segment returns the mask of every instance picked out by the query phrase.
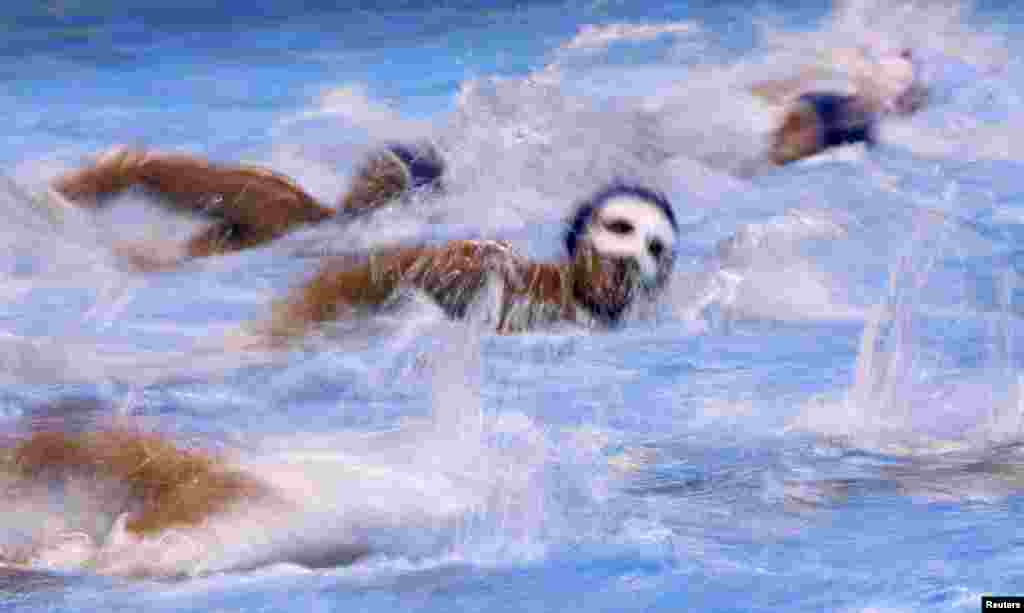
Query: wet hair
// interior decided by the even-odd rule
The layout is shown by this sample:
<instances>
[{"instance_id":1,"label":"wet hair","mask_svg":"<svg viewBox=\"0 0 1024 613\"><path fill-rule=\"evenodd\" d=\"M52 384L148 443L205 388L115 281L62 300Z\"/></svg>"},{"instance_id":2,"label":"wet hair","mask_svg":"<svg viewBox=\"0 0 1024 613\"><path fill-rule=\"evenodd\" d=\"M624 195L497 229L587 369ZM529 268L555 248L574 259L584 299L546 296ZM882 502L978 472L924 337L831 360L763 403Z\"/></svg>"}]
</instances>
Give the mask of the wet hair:
<instances>
[{"instance_id":1,"label":"wet hair","mask_svg":"<svg viewBox=\"0 0 1024 613\"><path fill-rule=\"evenodd\" d=\"M393 154L405 165L411 179L410 190L429 186L436 188L441 188L441 179L445 171L445 163L436 148L429 144L415 146L393 143L386 147L387 151Z\"/></svg>"},{"instance_id":2,"label":"wet hair","mask_svg":"<svg viewBox=\"0 0 1024 613\"><path fill-rule=\"evenodd\" d=\"M674 231L678 232L678 225L672 208L666 196L661 193L642 186L618 182L603 189L584 201L577 205L575 214L565 234L565 246L570 257L574 259L580 238L594 215L611 199L619 197L626 197L638 199L652 204L661 210L667 217Z\"/></svg>"}]
</instances>

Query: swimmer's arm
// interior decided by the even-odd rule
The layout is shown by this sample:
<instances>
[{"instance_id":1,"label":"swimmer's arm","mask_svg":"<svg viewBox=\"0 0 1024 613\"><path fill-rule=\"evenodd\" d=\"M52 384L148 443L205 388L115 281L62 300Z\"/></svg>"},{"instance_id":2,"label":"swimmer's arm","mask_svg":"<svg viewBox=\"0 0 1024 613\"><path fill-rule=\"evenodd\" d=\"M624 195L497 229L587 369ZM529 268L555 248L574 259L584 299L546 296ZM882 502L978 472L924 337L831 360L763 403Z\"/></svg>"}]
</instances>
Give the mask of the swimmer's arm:
<instances>
[{"instance_id":1,"label":"swimmer's arm","mask_svg":"<svg viewBox=\"0 0 1024 613\"><path fill-rule=\"evenodd\" d=\"M353 266L349 257L330 258L312 279L273 307L271 319L263 329L270 337L281 340L303 334L317 324L346 317L352 317L386 303L409 278L415 264L432 259L436 250L422 248L406 248L371 255L369 261Z\"/></svg>"},{"instance_id":2,"label":"swimmer's arm","mask_svg":"<svg viewBox=\"0 0 1024 613\"><path fill-rule=\"evenodd\" d=\"M184 256L188 258L198 258L231 253L260 246L273 240L282 234L271 225L256 227L222 221L203 228L186 241L182 248Z\"/></svg>"},{"instance_id":3,"label":"swimmer's arm","mask_svg":"<svg viewBox=\"0 0 1024 613\"><path fill-rule=\"evenodd\" d=\"M192 156L149 152L143 150L119 149L102 156L93 166L64 175L55 181L54 188L78 206L99 207L110 197L133 186L144 186L165 197L178 208L194 212L207 212L224 220L202 230L183 244L173 249L165 248L155 249L153 255L139 245L124 246L120 253L135 269L152 270L169 268L186 259L233 252L263 244L279 237L297 225L320 221L332 215L333 211L318 204L287 178L260 168L241 166L218 166Z\"/></svg>"},{"instance_id":4,"label":"swimmer's arm","mask_svg":"<svg viewBox=\"0 0 1024 613\"><path fill-rule=\"evenodd\" d=\"M199 213L207 212L221 217L234 224L255 227L266 227L281 231L296 224L320 221L332 215L332 210L322 206L286 177L261 168L246 166L215 165L194 156L154 152L134 149L118 149L101 156L93 166L66 174L55 181L54 187L65 197L81 206L98 207L107 199L133 186L146 187L165 197L178 208Z\"/></svg>"},{"instance_id":5,"label":"swimmer's arm","mask_svg":"<svg viewBox=\"0 0 1024 613\"><path fill-rule=\"evenodd\" d=\"M183 208L196 209L201 207L203 198L212 203L232 190L219 169L198 158L181 154L168 154L137 149L117 148L102 155L91 166L65 174L54 181L54 188L68 199L81 206L93 208L101 206L110 198L134 186L143 186L151 189Z\"/></svg>"},{"instance_id":6,"label":"swimmer's arm","mask_svg":"<svg viewBox=\"0 0 1024 613\"><path fill-rule=\"evenodd\" d=\"M180 243L163 241L146 240L144 241L126 241L116 243L113 247L113 251L120 261L128 266L131 270L139 272L153 272L173 269L188 259Z\"/></svg>"},{"instance_id":7,"label":"swimmer's arm","mask_svg":"<svg viewBox=\"0 0 1024 613\"><path fill-rule=\"evenodd\" d=\"M813 81L829 77L831 73L821 68L806 68L797 76L786 79L759 81L750 86L749 91L755 96L774 104L781 104L800 95L810 86Z\"/></svg>"},{"instance_id":8,"label":"swimmer's arm","mask_svg":"<svg viewBox=\"0 0 1024 613\"><path fill-rule=\"evenodd\" d=\"M497 325L497 332L504 335L518 333L530 330L536 325L547 325L556 320L575 321L576 316L573 304L571 281L559 265L552 263L532 263L525 263L512 275L505 275L505 291Z\"/></svg>"},{"instance_id":9,"label":"swimmer's arm","mask_svg":"<svg viewBox=\"0 0 1024 613\"><path fill-rule=\"evenodd\" d=\"M106 153L98 158L94 165L64 174L53 181L53 188L68 200L78 206L96 208L102 205L107 198L136 185L139 181L138 170L147 155L143 151L120 148Z\"/></svg>"},{"instance_id":10,"label":"swimmer's arm","mask_svg":"<svg viewBox=\"0 0 1024 613\"><path fill-rule=\"evenodd\" d=\"M113 250L116 256L133 270L143 272L153 272L172 269L191 259L231 253L259 244L263 240L258 240L244 228L225 222L218 222L202 229L185 242L154 240L130 241L119 242L114 245Z\"/></svg>"},{"instance_id":11,"label":"swimmer's arm","mask_svg":"<svg viewBox=\"0 0 1024 613\"><path fill-rule=\"evenodd\" d=\"M415 247L395 248L376 252L364 263L352 266L352 258L333 258L324 265L314 278L283 301L275 305L271 319L265 330L272 338L281 339L303 334L316 324L346 317L356 317L383 305L403 286L418 288L428 294L450 315L459 316L477 297L478 290L483 289L490 271L506 277L508 271L502 270L507 245L491 241L459 240L439 247Z\"/></svg>"},{"instance_id":12,"label":"swimmer's arm","mask_svg":"<svg viewBox=\"0 0 1024 613\"><path fill-rule=\"evenodd\" d=\"M226 222L219 222L201 229L186 242L183 249L183 255L190 258L204 257L234 252L251 245L245 240L246 228Z\"/></svg>"},{"instance_id":13,"label":"swimmer's arm","mask_svg":"<svg viewBox=\"0 0 1024 613\"><path fill-rule=\"evenodd\" d=\"M143 272L153 272L172 269L191 259L228 254L259 246L272 240L279 234L263 228L250 228L227 222L218 222L203 228L184 242L153 240L118 242L113 248L114 254L132 270Z\"/></svg>"}]
</instances>

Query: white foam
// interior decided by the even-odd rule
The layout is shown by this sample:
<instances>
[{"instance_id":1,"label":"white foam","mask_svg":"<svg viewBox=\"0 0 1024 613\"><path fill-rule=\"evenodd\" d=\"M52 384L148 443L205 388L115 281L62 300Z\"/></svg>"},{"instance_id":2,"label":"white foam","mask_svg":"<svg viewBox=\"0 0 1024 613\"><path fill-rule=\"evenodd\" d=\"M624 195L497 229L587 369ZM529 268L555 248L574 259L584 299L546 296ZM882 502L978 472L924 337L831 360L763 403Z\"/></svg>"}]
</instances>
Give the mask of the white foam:
<instances>
[{"instance_id":1,"label":"white foam","mask_svg":"<svg viewBox=\"0 0 1024 613\"><path fill-rule=\"evenodd\" d=\"M645 41L653 39L664 34L690 34L699 30L698 24L691 22L674 22L676 23L650 24L617 23L600 25L586 24L580 27L578 32L573 39L563 45L563 49L585 49L604 48L616 41Z\"/></svg>"},{"instance_id":2,"label":"white foam","mask_svg":"<svg viewBox=\"0 0 1024 613\"><path fill-rule=\"evenodd\" d=\"M372 98L365 85L358 83L349 83L324 90L313 104L313 108L279 120L276 127L278 132L282 134L301 123L323 120L328 120L342 124L336 128L342 128L346 126L364 129L377 140L397 140L401 141L414 140L428 136L431 130L429 123L407 118L387 104Z\"/></svg>"}]
</instances>

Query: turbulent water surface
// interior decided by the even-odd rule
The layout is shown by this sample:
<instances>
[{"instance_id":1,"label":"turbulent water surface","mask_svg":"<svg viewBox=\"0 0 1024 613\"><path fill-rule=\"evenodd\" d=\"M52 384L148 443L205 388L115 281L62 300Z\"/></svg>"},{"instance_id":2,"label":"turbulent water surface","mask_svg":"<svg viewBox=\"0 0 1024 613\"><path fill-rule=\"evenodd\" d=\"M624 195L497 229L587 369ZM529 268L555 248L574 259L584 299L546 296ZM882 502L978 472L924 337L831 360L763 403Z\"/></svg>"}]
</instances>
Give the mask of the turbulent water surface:
<instances>
[{"instance_id":1,"label":"turbulent water surface","mask_svg":"<svg viewBox=\"0 0 1024 613\"><path fill-rule=\"evenodd\" d=\"M1 188L0 435L14 434L36 407L61 398L96 398L116 417L220 453L301 501L286 511L253 503L205 527L142 542L104 542L72 534L41 549L26 571L0 567L0 611L870 611L977 610L982 594L1023 594L1024 380L1020 373L1024 214L1022 109L1021 8L1013 4L849 2L833 5L590 1L338 3L56 0L11 3L0 17L0 102L6 133ZM607 334L567 328L501 337L474 323L454 323L418 297L373 321L344 325L294 351L237 351L240 331L315 269L318 253L384 244L475 237L504 238L532 258L560 257L562 224L576 200L615 177L643 181L668 193L683 230L671 289L655 310ZM335 203L359 157L380 141L433 138L450 162L445 197L386 210L363 223L306 228L268 247L150 275L124 271L110 251L115 241L183 239L198 222L168 213L134 192L97 214L52 209L41 199L50 178L121 142L262 164L286 173L324 202ZM751 82L822 61L844 44L916 48L933 91L932 104L914 117L887 121L874 151L850 147L746 179L736 171L760 154L778 112L745 93ZM37 505L0 505L0 547L12 547L45 521L112 522L57 496ZM366 557L320 568L271 561L324 548L368 550Z\"/></svg>"}]
</instances>

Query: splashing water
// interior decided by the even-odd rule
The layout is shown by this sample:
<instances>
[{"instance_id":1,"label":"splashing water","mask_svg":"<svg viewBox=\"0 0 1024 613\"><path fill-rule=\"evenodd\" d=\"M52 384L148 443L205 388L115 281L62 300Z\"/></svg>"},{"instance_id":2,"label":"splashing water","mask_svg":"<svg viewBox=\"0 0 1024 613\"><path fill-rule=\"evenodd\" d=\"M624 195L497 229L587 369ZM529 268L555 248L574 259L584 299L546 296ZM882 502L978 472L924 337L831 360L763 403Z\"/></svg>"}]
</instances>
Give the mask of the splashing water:
<instances>
[{"instance_id":1,"label":"splashing water","mask_svg":"<svg viewBox=\"0 0 1024 613\"><path fill-rule=\"evenodd\" d=\"M1019 545L1022 387L1019 365L1020 150L1014 137L1022 83L1014 12L947 3L849 1L831 7L532 2L347 8L267 6L259 17L243 6L136 7L135 20L104 1L11 9L7 30L23 44L17 58L0 55L0 77L19 81L0 101L12 119L8 170L0 193L3 306L0 335L0 434L13 436L37 406L71 392L101 398L112 417L149 425L185 447L225 451L228 463L269 483L287 504L249 503L196 527L138 541L104 505L104 492L40 493L0 507L0 545L29 552L46 577L0 568L0 606L29 611L205 610L903 610L974 607L980 594L1024 591ZM266 317L270 304L315 272L319 253L471 237L506 239L530 258L562 258L562 223L576 201L613 177L641 181L669 194L683 232L672 286L659 308L606 335L565 328L511 337L490 333L495 295L464 323L450 322L426 297L414 294L377 318L326 326L323 334L284 352L233 352L223 339ZM317 199L333 205L361 155L381 142L408 138L437 142L450 171L446 196L388 208L360 224L307 227L265 248L145 276L122 270L110 247L120 240L186 237L197 222L163 212L143 193L128 193L99 214L41 206L49 179L112 144L125 142L268 165L293 177ZM884 51L911 45L922 60L934 103L914 117L884 123L876 151L844 148L780 170L749 172L779 114L746 92L752 82L842 60L836 49L858 46ZM107 580L139 573L189 579L172 582Z\"/></svg>"}]
</instances>

